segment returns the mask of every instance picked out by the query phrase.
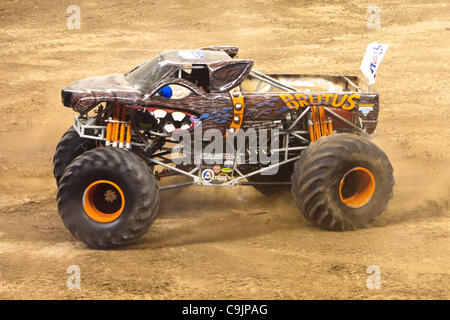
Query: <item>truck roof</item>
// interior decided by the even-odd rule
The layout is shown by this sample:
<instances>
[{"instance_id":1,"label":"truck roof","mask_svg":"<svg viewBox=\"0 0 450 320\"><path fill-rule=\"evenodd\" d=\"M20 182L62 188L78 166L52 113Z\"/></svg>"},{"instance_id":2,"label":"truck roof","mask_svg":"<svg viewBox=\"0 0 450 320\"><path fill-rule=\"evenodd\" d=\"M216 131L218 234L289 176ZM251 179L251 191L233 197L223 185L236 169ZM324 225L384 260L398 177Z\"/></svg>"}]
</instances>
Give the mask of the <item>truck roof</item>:
<instances>
[{"instance_id":1,"label":"truck roof","mask_svg":"<svg viewBox=\"0 0 450 320\"><path fill-rule=\"evenodd\" d=\"M169 50L161 52L160 55L162 59L171 64L179 65L196 64L207 64L219 62L223 61L232 60L232 59L228 54L223 51L218 51L204 50L198 49L196 50Z\"/></svg>"},{"instance_id":2,"label":"truck roof","mask_svg":"<svg viewBox=\"0 0 450 320\"><path fill-rule=\"evenodd\" d=\"M249 73L253 65L253 60L243 59L233 59L237 51L237 47L210 47L210 48L187 50L170 50L161 52L155 58L140 65L125 75L126 80L135 88L140 91L148 93L164 79L177 76L176 72L182 69L196 68L200 68L204 69L206 73L197 76L203 79L197 79L207 82L205 85L206 89L212 92L224 92L239 84Z\"/></svg>"}]
</instances>

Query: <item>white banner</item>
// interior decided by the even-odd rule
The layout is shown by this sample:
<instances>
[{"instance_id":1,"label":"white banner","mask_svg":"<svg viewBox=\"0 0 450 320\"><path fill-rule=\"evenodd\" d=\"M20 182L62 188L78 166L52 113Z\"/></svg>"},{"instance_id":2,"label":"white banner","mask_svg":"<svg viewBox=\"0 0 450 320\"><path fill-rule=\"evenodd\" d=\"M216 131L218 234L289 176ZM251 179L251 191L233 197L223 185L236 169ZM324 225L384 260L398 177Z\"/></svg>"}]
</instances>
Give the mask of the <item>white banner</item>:
<instances>
[{"instance_id":1,"label":"white banner","mask_svg":"<svg viewBox=\"0 0 450 320\"><path fill-rule=\"evenodd\" d=\"M369 81L369 86L375 83L376 72L389 46L388 44L381 44L376 42L372 42L367 46L365 54L361 64L360 68L362 72L366 77Z\"/></svg>"}]
</instances>

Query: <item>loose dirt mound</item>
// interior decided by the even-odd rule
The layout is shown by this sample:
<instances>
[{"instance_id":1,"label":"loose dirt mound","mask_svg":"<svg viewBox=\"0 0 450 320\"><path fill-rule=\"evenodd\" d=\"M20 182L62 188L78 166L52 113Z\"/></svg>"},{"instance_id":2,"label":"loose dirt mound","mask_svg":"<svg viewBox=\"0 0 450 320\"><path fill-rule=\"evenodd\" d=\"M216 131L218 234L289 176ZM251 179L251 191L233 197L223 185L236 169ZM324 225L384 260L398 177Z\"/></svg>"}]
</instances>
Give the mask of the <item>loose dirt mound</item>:
<instances>
[{"instance_id":1,"label":"loose dirt mound","mask_svg":"<svg viewBox=\"0 0 450 320\"><path fill-rule=\"evenodd\" d=\"M4 1L0 5L1 48L0 112L0 298L283 298L291 299L312 298L450 298L450 247L449 178L450 94L448 88L449 60L450 8L440 1L381 2L381 29L369 30L366 26L368 2L330 1L227 1L226 5L210 1L171 1L157 4L144 1L125 1L113 6L107 1L81 1L81 30L67 30L66 25L68 1ZM207 45L237 45L241 56L255 59L257 69L265 72L359 74L359 65L366 45L373 41L391 44L377 76L377 90L381 95L381 112L376 143L385 150L393 163L396 185L389 209L370 228L353 232L337 233L322 231L307 223L298 211L289 193L268 199L249 188L226 189L191 188L162 192L160 216L148 233L136 245L115 251L93 251L72 238L59 219L55 202L56 187L51 175L51 158L60 135L71 125L73 112L60 104L60 89L71 82L85 77L126 71L163 50L171 48L195 48ZM66 268L77 264L81 269L81 290L68 290ZM381 290L369 290L366 286L368 265L381 267Z\"/></svg>"}]
</instances>

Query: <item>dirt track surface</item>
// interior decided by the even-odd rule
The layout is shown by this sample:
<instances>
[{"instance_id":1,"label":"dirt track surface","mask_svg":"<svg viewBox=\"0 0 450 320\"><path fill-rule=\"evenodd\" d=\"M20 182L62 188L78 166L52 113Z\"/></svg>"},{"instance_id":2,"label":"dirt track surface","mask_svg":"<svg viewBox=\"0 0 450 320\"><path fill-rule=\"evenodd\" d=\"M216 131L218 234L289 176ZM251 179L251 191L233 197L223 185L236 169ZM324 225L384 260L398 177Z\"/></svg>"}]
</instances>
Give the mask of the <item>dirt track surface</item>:
<instances>
[{"instance_id":1,"label":"dirt track surface","mask_svg":"<svg viewBox=\"0 0 450 320\"><path fill-rule=\"evenodd\" d=\"M450 108L449 73L450 5L443 1L337 1L228 1L224 4L195 1L122 1L114 6L108 1L17 1L2 0L0 4L0 161L0 298L12 299L39 298L129 298L164 299L183 298L304 299L395 299L399 298L450 299L450 217L448 200L450 193ZM97 251L88 249L65 229L57 213L51 159L59 138L71 124L74 113L60 103L60 89L73 81L86 77L126 71L166 49L193 48L209 45L234 45L240 48L239 56L256 60L255 68L264 72L360 74L359 67L366 45L373 41L391 44L377 75L376 89L380 94L381 111L376 142L388 155L394 167L396 185L389 209L369 228L352 232L336 233L319 230L302 218L289 193L267 199L249 187L227 189L191 188L162 192L160 214L150 231L136 244L117 251ZM81 30L67 30L66 9L71 3L81 6ZM381 29L368 30L366 9L371 3L381 7ZM381 267L381 290L368 290L366 269L370 264ZM68 290L66 268L77 264L81 269L81 290Z\"/></svg>"}]
</instances>

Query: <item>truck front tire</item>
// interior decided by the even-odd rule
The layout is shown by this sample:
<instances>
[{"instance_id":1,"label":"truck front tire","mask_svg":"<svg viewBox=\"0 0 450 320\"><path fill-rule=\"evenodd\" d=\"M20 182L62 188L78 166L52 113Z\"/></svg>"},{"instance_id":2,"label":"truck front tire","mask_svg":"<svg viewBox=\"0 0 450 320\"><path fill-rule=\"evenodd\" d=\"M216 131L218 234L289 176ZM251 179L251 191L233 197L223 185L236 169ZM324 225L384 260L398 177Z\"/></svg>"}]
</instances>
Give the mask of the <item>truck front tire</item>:
<instances>
[{"instance_id":1,"label":"truck front tire","mask_svg":"<svg viewBox=\"0 0 450 320\"><path fill-rule=\"evenodd\" d=\"M57 196L59 213L65 225L74 237L84 242L91 247L101 249L113 248L133 242L147 231L156 217L159 206L159 193L154 176L142 159L128 151L112 148L96 148L82 154L67 167L60 181Z\"/></svg>"}]
</instances>

